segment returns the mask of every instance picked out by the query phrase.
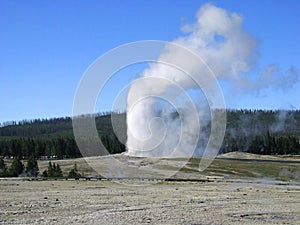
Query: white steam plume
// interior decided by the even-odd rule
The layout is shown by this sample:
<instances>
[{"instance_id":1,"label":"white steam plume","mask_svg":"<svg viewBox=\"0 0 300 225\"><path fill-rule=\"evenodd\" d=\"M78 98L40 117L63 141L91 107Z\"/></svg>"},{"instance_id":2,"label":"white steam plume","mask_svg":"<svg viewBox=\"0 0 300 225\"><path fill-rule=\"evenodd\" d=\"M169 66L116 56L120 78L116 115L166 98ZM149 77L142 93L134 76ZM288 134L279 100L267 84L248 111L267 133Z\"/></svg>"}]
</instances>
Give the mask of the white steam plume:
<instances>
[{"instance_id":1,"label":"white steam plume","mask_svg":"<svg viewBox=\"0 0 300 225\"><path fill-rule=\"evenodd\" d=\"M210 88L211 83L207 77L207 67L185 57L181 51L171 46L166 46L159 56L157 61L172 62L172 66L159 63L149 63L149 68L142 72L141 79L131 85L127 100L127 147L129 155L157 157L190 156L194 154L192 146L201 142L207 138L202 136L203 132L197 135L201 129L209 124L214 115L208 114L207 105L200 101L195 101L191 104L191 99L186 95L187 90L195 89ZM231 85L250 90L257 90L272 86L289 86L293 83L298 81L298 73L293 69L284 77L276 65L267 67L254 81L245 75L256 64L258 56L257 43L256 39L242 28L243 19L240 15L226 11L211 4L205 4L198 11L196 24L186 25L182 28L187 35L175 39L172 43L188 48L200 56L213 72L216 78L229 81ZM201 149L196 149L198 154L202 154ZM200 88L195 79L200 80ZM189 76L191 74L197 74L197 77ZM185 68L186 72L179 69Z\"/></svg>"}]
</instances>

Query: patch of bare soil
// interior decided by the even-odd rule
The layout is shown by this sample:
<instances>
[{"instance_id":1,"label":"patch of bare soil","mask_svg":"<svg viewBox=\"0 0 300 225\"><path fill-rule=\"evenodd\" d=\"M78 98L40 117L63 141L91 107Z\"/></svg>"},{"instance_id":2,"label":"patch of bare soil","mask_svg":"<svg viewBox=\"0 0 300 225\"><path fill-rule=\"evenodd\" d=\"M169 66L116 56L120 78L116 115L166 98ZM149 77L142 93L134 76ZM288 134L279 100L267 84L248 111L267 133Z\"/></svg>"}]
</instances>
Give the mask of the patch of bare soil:
<instances>
[{"instance_id":1,"label":"patch of bare soil","mask_svg":"<svg viewBox=\"0 0 300 225\"><path fill-rule=\"evenodd\" d=\"M137 182L127 180L120 183L108 181L34 181L0 180L0 224L124 224L299 224L300 218L300 185L288 183L262 182L255 180L241 180L205 183L193 182L169 182L153 183L144 180L139 186Z\"/></svg>"}]
</instances>

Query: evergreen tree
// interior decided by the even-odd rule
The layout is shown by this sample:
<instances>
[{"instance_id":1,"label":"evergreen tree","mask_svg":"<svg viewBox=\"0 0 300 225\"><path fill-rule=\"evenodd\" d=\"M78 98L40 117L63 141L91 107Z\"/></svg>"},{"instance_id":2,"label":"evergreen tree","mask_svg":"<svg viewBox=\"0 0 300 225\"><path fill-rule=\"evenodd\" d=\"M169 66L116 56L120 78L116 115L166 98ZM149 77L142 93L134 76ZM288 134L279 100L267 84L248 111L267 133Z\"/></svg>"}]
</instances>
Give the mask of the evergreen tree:
<instances>
[{"instance_id":1,"label":"evergreen tree","mask_svg":"<svg viewBox=\"0 0 300 225\"><path fill-rule=\"evenodd\" d=\"M48 177L48 173L47 169L43 171L42 176L43 177Z\"/></svg>"},{"instance_id":2,"label":"evergreen tree","mask_svg":"<svg viewBox=\"0 0 300 225\"><path fill-rule=\"evenodd\" d=\"M54 167L52 165L51 161L49 161L47 172L47 176L50 177L54 177Z\"/></svg>"},{"instance_id":3,"label":"evergreen tree","mask_svg":"<svg viewBox=\"0 0 300 225\"><path fill-rule=\"evenodd\" d=\"M43 172L42 176L45 177L63 177L62 171L59 165L60 164L58 164L53 163L52 165L51 161L49 161L48 168L44 171Z\"/></svg>"},{"instance_id":4,"label":"evergreen tree","mask_svg":"<svg viewBox=\"0 0 300 225\"><path fill-rule=\"evenodd\" d=\"M76 161L72 170L71 168L71 170L68 175L69 178L77 178L81 177L81 175L78 171Z\"/></svg>"},{"instance_id":5,"label":"evergreen tree","mask_svg":"<svg viewBox=\"0 0 300 225\"><path fill-rule=\"evenodd\" d=\"M27 175L32 177L36 177L38 175L39 171L37 160L32 156L31 156L28 161L27 163L26 170Z\"/></svg>"},{"instance_id":6,"label":"evergreen tree","mask_svg":"<svg viewBox=\"0 0 300 225\"><path fill-rule=\"evenodd\" d=\"M11 165L9 169L9 176L16 177L20 175L24 170L24 166L19 157L15 157L13 160Z\"/></svg>"},{"instance_id":7,"label":"evergreen tree","mask_svg":"<svg viewBox=\"0 0 300 225\"><path fill-rule=\"evenodd\" d=\"M63 177L62 171L58 163L55 168L55 177Z\"/></svg>"},{"instance_id":8,"label":"evergreen tree","mask_svg":"<svg viewBox=\"0 0 300 225\"><path fill-rule=\"evenodd\" d=\"M3 170L6 166L4 161L3 158L0 158L0 170Z\"/></svg>"},{"instance_id":9,"label":"evergreen tree","mask_svg":"<svg viewBox=\"0 0 300 225\"><path fill-rule=\"evenodd\" d=\"M3 177L7 176L8 175L7 172L7 168L5 163L3 159L4 158L0 158L0 176Z\"/></svg>"}]
</instances>

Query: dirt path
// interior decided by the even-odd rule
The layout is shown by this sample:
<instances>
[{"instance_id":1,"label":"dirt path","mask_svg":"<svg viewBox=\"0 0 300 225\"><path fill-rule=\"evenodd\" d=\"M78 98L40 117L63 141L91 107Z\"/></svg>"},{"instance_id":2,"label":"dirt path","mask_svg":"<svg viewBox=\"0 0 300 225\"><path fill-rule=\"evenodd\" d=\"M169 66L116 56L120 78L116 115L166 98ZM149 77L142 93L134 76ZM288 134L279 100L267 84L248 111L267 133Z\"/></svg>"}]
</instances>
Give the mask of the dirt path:
<instances>
[{"instance_id":1,"label":"dirt path","mask_svg":"<svg viewBox=\"0 0 300 225\"><path fill-rule=\"evenodd\" d=\"M185 182L181 183L175 182L165 182L156 184L144 183L140 186L133 186L132 183L120 184L107 181L0 181L0 224L120 224L296 224L300 224L300 186L294 185L278 185L270 183L244 182L221 182L203 183Z\"/></svg>"}]
</instances>

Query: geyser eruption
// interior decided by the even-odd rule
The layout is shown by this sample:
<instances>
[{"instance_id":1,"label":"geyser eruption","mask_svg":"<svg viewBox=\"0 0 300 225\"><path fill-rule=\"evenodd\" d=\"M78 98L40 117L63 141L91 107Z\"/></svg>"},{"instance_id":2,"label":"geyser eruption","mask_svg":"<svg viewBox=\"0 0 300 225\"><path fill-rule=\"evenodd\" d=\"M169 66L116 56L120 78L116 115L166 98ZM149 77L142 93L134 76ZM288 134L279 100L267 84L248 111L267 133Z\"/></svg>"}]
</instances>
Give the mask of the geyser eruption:
<instances>
[{"instance_id":1,"label":"geyser eruption","mask_svg":"<svg viewBox=\"0 0 300 225\"><path fill-rule=\"evenodd\" d=\"M132 156L163 157L176 157L180 156L189 157L193 155L202 155L206 146L205 155L216 155L224 133L224 119L219 120L218 110L224 110L223 95L215 96L215 88L214 77L228 82L233 86L250 90L260 89L266 86L283 84L277 81L283 78L272 78L272 71L265 70L255 79L251 79L245 75L256 63L258 55L257 42L253 36L242 28L243 19L240 15L226 11L211 4L206 4L198 10L196 24L186 25L181 29L187 34L174 40L165 46L158 58L156 63L149 63L149 67L141 73L140 78L132 83L127 98L127 144L128 154ZM191 90L201 90L206 98L207 102L191 98L190 94ZM293 73L286 75L289 81L294 82L299 78L293 69ZM210 136L205 135L204 129L210 128ZM196 54L200 60L196 60L191 54Z\"/></svg>"},{"instance_id":2,"label":"geyser eruption","mask_svg":"<svg viewBox=\"0 0 300 225\"><path fill-rule=\"evenodd\" d=\"M158 62L167 62L170 64L153 63L141 74L142 80L137 81L132 84L128 94L127 105L127 142L128 154L136 156L165 157L172 157L179 156L190 157L198 150L197 154L200 154L198 144L200 140L201 127L207 126L208 123L212 116L208 116L208 112L203 105L203 101L192 101L187 95L189 89L200 89L204 87L210 87L211 83L209 78L208 67L204 64L185 56L185 52L173 45L167 45L158 58ZM190 33L186 36L173 40L173 44L178 44L194 51L210 66L216 68L214 72L216 77L227 76L232 73L236 74L241 71L246 71L253 58L253 53L251 50L255 44L252 37L241 29L241 18L235 14L230 14L224 10L208 4L200 9L197 16L197 23L190 26L185 26L185 30ZM245 43L237 48L233 48L234 44ZM179 113L174 118L174 112ZM195 79L199 81L195 83Z\"/></svg>"}]
</instances>

